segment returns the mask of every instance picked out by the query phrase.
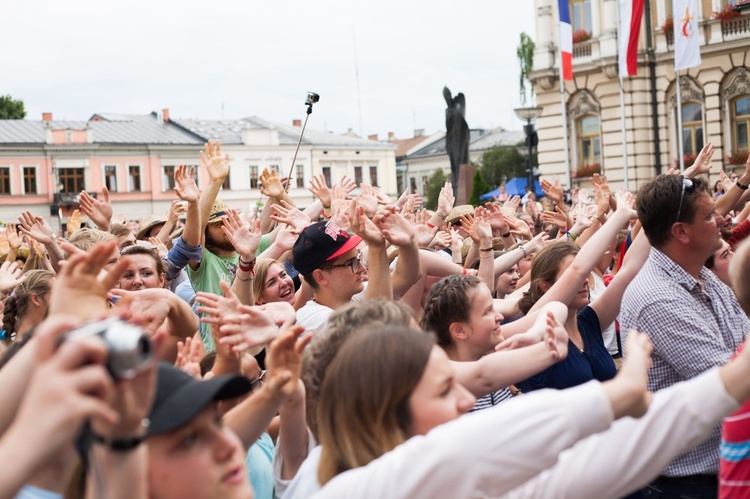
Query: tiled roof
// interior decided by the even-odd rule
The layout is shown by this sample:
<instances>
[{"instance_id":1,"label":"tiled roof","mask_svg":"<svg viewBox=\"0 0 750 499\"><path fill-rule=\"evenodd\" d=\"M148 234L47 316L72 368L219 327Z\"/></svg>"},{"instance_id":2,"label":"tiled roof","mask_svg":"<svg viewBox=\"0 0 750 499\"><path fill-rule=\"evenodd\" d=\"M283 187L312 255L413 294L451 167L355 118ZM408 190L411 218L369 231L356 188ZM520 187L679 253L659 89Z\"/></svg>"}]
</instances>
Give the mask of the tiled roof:
<instances>
[{"instance_id":1,"label":"tiled roof","mask_svg":"<svg viewBox=\"0 0 750 499\"><path fill-rule=\"evenodd\" d=\"M397 146L395 155L397 159L398 158L405 156L408 151L420 143L428 139L430 136L421 135L423 136L414 137L406 139L390 139L388 142Z\"/></svg>"}]
</instances>

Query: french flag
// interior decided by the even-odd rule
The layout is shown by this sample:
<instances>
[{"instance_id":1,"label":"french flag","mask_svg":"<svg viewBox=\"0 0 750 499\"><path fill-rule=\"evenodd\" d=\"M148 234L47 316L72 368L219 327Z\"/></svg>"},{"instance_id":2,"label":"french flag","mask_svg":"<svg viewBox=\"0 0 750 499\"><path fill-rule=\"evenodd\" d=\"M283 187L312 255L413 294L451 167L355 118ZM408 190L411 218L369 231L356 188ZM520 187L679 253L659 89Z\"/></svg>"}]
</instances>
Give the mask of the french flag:
<instances>
[{"instance_id":1,"label":"french flag","mask_svg":"<svg viewBox=\"0 0 750 499\"><path fill-rule=\"evenodd\" d=\"M564 80L573 80L572 59L572 29L570 19L570 14L568 0L558 0L559 24L559 46L561 57L562 76Z\"/></svg>"},{"instance_id":2,"label":"french flag","mask_svg":"<svg viewBox=\"0 0 750 499\"><path fill-rule=\"evenodd\" d=\"M618 0L619 6L619 43L618 57L619 69L618 73L620 77L637 75L637 60L638 44L640 33L641 22L643 15L645 0Z\"/></svg>"}]
</instances>

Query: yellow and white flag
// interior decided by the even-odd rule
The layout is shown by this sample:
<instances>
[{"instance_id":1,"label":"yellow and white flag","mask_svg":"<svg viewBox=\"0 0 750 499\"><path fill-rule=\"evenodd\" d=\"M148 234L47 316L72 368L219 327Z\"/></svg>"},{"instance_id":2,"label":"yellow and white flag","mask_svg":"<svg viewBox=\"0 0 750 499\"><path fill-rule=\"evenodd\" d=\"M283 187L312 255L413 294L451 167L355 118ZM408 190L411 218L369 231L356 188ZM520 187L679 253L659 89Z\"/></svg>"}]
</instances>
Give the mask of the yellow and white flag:
<instances>
[{"instance_id":1,"label":"yellow and white flag","mask_svg":"<svg viewBox=\"0 0 750 499\"><path fill-rule=\"evenodd\" d=\"M673 0L674 43L675 53L675 70L680 70L690 68L701 64L700 45L698 31L698 24L696 0Z\"/></svg>"}]
</instances>

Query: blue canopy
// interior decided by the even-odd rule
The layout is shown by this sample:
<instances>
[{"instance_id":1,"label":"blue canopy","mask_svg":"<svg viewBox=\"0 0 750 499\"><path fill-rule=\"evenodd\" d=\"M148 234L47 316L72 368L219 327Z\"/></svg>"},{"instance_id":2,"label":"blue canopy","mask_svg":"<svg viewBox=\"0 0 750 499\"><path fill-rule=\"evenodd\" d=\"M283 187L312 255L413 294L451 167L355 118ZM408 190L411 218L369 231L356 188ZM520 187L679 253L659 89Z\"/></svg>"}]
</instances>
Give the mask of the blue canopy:
<instances>
[{"instance_id":1,"label":"blue canopy","mask_svg":"<svg viewBox=\"0 0 750 499\"><path fill-rule=\"evenodd\" d=\"M515 195L524 196L526 192L526 187L528 183L528 179L525 177L517 177L508 181L505 185L506 193L511 196ZM493 190L480 196L481 200L492 199L496 196L500 196L500 187ZM543 197L544 195L538 180L534 180L535 188L534 188L537 198Z\"/></svg>"}]
</instances>

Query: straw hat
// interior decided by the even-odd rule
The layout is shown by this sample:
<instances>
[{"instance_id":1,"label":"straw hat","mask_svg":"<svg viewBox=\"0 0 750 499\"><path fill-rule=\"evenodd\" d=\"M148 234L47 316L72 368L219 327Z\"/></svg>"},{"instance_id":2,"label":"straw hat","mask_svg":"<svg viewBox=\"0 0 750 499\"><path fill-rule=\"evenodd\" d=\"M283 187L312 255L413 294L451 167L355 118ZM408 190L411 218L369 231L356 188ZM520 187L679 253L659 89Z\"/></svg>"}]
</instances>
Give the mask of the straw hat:
<instances>
[{"instance_id":1,"label":"straw hat","mask_svg":"<svg viewBox=\"0 0 750 499\"><path fill-rule=\"evenodd\" d=\"M446 218L445 222L450 225L456 223L460 221L461 217L470 214L474 215L474 207L471 205L461 205L454 207Z\"/></svg>"},{"instance_id":2,"label":"straw hat","mask_svg":"<svg viewBox=\"0 0 750 499\"><path fill-rule=\"evenodd\" d=\"M166 220L160 218L154 215L152 215L141 221L139 225L139 229L136 235L136 240L141 240L145 239L146 234L154 227L158 225L162 225L166 223Z\"/></svg>"}]
</instances>

